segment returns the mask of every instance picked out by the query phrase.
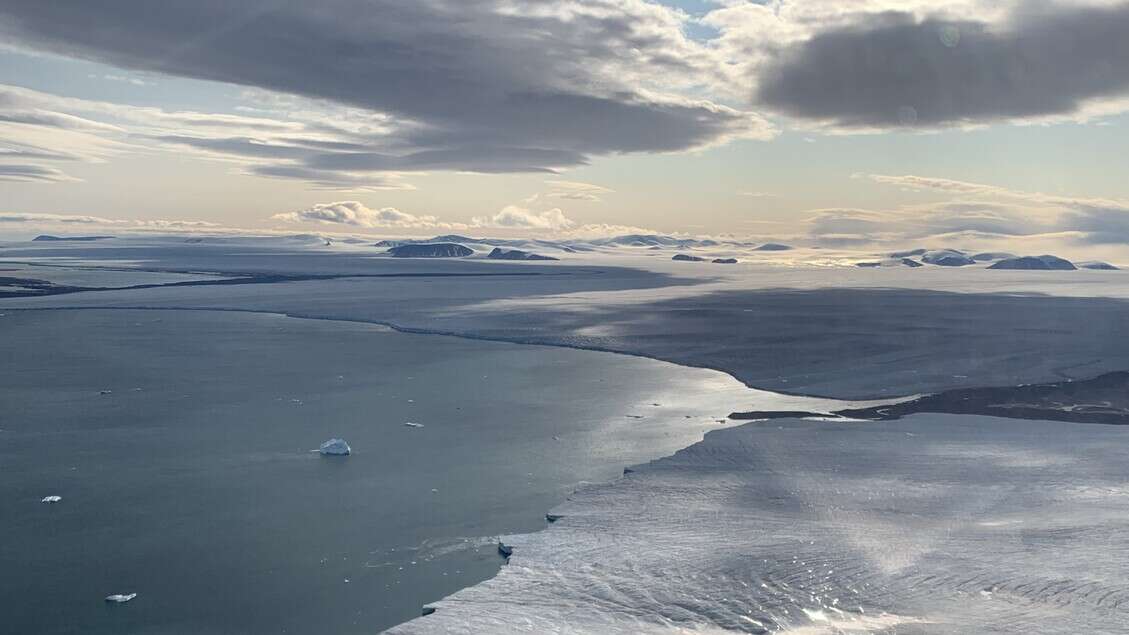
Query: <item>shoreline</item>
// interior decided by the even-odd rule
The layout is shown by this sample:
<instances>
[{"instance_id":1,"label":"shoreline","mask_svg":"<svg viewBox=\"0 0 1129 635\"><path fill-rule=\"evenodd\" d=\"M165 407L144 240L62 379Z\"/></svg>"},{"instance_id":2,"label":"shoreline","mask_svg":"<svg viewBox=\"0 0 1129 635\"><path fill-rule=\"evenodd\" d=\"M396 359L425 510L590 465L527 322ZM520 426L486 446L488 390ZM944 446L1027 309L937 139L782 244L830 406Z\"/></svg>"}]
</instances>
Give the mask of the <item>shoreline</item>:
<instances>
[{"instance_id":1,"label":"shoreline","mask_svg":"<svg viewBox=\"0 0 1129 635\"><path fill-rule=\"evenodd\" d=\"M521 342L499 341L473 337L468 338L442 333L422 333L404 329L397 329L394 325L390 325L358 320L337 320L315 317L310 318L275 312L263 311L231 310L198 308L194 309L174 308L156 308L116 307L108 308L82 307L76 308L53 307L27 309L23 308L5 309L4 312L11 314L17 313L32 315L39 311L61 312L70 311L101 311L111 317L114 311L141 311L159 313L211 313L219 315L232 313L268 316L292 320L349 324L403 333L409 335L438 335L463 339L486 341L517 346L530 346ZM688 445L669 450L656 451L648 450L650 458L642 462L634 461L626 461L615 468L622 473L630 473L633 468L666 458L704 439L704 434L695 437ZM538 531L545 529L551 524L552 509L568 500L570 495L555 500L551 506L536 511L546 520ZM623 476L617 476L609 479L580 484L577 488L570 490L574 493L590 486L601 486L613 483ZM635 357L676 370L687 369L683 365L663 360L656 360L642 356L628 356ZM747 387L733 379L733 383L746 390L750 401L755 401L758 393L767 394L767 391L756 391ZM585 352L612 354L616 351L594 351L586 349L570 347L551 347L555 348L568 348ZM711 369L703 369L731 379L728 374ZM819 403L832 401L812 397L811 402ZM721 422L726 426L736 425L736 422ZM837 404L844 405L849 402L833 401ZM472 584L462 588L470 588ZM720 407L726 407L723 402Z\"/></svg>"},{"instance_id":2,"label":"shoreline","mask_svg":"<svg viewBox=\"0 0 1129 635\"><path fill-rule=\"evenodd\" d=\"M80 307L20 308L6 309L12 311L95 311L99 310L182 311L197 311L221 313L245 313L270 315L292 319L350 323L386 328L402 333L418 335L440 335L475 340L498 342L520 345L547 345L537 342L509 340L454 333L434 332L421 329L404 328L392 323L382 323L373 321L311 317L278 312L236 309L147 307ZM531 540L529 536L541 533L557 524L566 525L569 515L567 509L574 497L583 497L588 495L589 490L602 491L615 486L637 472L647 470L649 466L671 460L679 454L692 451L697 446L706 443L711 432L707 432L700 440L671 454L657 457L646 462L624 466L624 476L604 482L586 484L575 490L572 494L545 511L547 517L552 516L556 522L547 521L543 527L533 534L521 534L503 535L498 538L508 545L515 539L519 542ZM484 581L465 587L451 595L420 607L421 614L442 613L443 603L453 596L495 581L504 569L500 568L498 573ZM615 353L648 359L679 367L688 366L665 360L656 360L645 355L633 355L618 351L593 349L575 346L549 345L595 352ZM937 396L929 395L916 399L902 400L899 405L910 407L918 401ZM408 628L409 621L390 628L388 632L396 632L401 628ZM756 424L733 422L733 429ZM799 411L783 411L780 416L803 414ZM714 369L708 369L731 377L728 373ZM820 416L828 413L810 412L809 414ZM522 546L518 545L519 564ZM886 407L890 407L891 400L886 400ZM902 414L914 414L911 410ZM1072 382L1078 385L1085 382Z\"/></svg>"}]
</instances>

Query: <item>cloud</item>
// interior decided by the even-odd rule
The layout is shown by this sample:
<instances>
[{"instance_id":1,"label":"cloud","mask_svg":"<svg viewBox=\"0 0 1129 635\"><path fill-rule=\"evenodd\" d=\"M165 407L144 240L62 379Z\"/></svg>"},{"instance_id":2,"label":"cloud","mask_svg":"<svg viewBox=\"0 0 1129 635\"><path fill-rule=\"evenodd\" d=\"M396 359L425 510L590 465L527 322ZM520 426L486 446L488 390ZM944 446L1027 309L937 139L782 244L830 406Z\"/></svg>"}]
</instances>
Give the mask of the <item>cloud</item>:
<instances>
[{"instance_id":1,"label":"cloud","mask_svg":"<svg viewBox=\"0 0 1129 635\"><path fill-rule=\"evenodd\" d=\"M48 182L75 181L79 180L68 175L60 170L52 167L32 164L14 164L0 163L0 181L23 182Z\"/></svg>"},{"instance_id":2,"label":"cloud","mask_svg":"<svg viewBox=\"0 0 1129 635\"><path fill-rule=\"evenodd\" d=\"M0 212L0 223L47 223L70 224L87 224L108 225L119 224L124 222L95 216L50 214L44 213L20 213Z\"/></svg>"},{"instance_id":3,"label":"cloud","mask_svg":"<svg viewBox=\"0 0 1129 635\"><path fill-rule=\"evenodd\" d=\"M557 180L553 181L546 181L545 184L550 186L550 190L544 194L545 197L594 202L602 201L602 196L615 192L608 188L588 183L569 181Z\"/></svg>"},{"instance_id":4,"label":"cloud","mask_svg":"<svg viewBox=\"0 0 1129 635\"><path fill-rule=\"evenodd\" d=\"M110 81L128 83L137 86L145 86L152 85L152 82L148 82L136 77L132 77L110 74L104 74L100 78ZM92 74L87 76L95 80L98 76Z\"/></svg>"},{"instance_id":5,"label":"cloud","mask_svg":"<svg viewBox=\"0 0 1129 635\"><path fill-rule=\"evenodd\" d=\"M1129 244L1129 207L1096 207L1083 205L1068 213L1063 225L1074 229L1082 233L1078 240L1083 243L1094 245L1122 245Z\"/></svg>"},{"instance_id":6,"label":"cloud","mask_svg":"<svg viewBox=\"0 0 1129 635\"><path fill-rule=\"evenodd\" d=\"M852 178L868 178L876 183L895 185L914 190L930 190L953 194L978 195L1042 205L1103 207L1123 207L1129 203L1107 199L1053 195L1037 192L1016 190L994 185L941 178L909 175L855 174Z\"/></svg>"},{"instance_id":7,"label":"cloud","mask_svg":"<svg viewBox=\"0 0 1129 635\"><path fill-rule=\"evenodd\" d=\"M911 241L936 246L952 245L951 241L962 241L980 245L991 243L1006 249L1010 242L1022 244L1038 239L1075 247L1090 245L1123 245L1129 243L1129 202L1124 201L1054 195L1016 190L994 185L915 175L856 175L878 183L940 194L946 198L938 201L905 205L891 210L837 209L813 210L805 221L809 238L820 245L896 244Z\"/></svg>"},{"instance_id":8,"label":"cloud","mask_svg":"<svg viewBox=\"0 0 1129 635\"><path fill-rule=\"evenodd\" d=\"M1068 3L1020 2L1001 23L944 18L921 18L913 13L892 11L814 33L804 42L781 48L759 72L755 101L788 115L842 127L932 127L1077 114L1091 101L1125 96L1129 89L1129 47L1125 46L1129 25L1129 3L1099 6Z\"/></svg>"},{"instance_id":9,"label":"cloud","mask_svg":"<svg viewBox=\"0 0 1129 635\"><path fill-rule=\"evenodd\" d=\"M25 224L37 226L65 225L80 225L99 226L130 231L163 231L176 232L181 231L214 230L235 231L212 222L196 220L145 219L137 220L113 219L90 215L68 214L0 212L0 224Z\"/></svg>"},{"instance_id":10,"label":"cloud","mask_svg":"<svg viewBox=\"0 0 1129 635\"><path fill-rule=\"evenodd\" d=\"M388 118L390 131L363 139L366 150L311 152L287 159L294 167L331 172L453 170L488 172L552 171L586 163L592 156L638 152L671 152L703 147L737 137L767 138L775 134L772 125L755 114L700 98L702 82L710 83L718 60L708 46L685 37L686 15L676 10L641 0L573 0L519 3L502 0L443 0L404 2L397 0L330 0L316 4L254 0L234 4L225 0L169 0L156 12L145 0L57 0L52 2L0 3L0 36L22 46L107 63L126 69L228 83L358 109Z\"/></svg>"},{"instance_id":11,"label":"cloud","mask_svg":"<svg viewBox=\"0 0 1129 635\"><path fill-rule=\"evenodd\" d=\"M538 212L516 205L508 205L496 214L488 217L475 217L472 221L472 226L479 227L547 230L557 232L567 230L575 226L575 222L565 216L559 208L555 208Z\"/></svg>"},{"instance_id":12,"label":"cloud","mask_svg":"<svg viewBox=\"0 0 1129 635\"><path fill-rule=\"evenodd\" d=\"M407 213L391 207L372 209L357 201L341 201L337 202L315 204L311 207L299 211L276 214L270 218L290 222L312 222L347 225L369 228L451 228L452 224L439 222L434 216L419 216Z\"/></svg>"}]
</instances>

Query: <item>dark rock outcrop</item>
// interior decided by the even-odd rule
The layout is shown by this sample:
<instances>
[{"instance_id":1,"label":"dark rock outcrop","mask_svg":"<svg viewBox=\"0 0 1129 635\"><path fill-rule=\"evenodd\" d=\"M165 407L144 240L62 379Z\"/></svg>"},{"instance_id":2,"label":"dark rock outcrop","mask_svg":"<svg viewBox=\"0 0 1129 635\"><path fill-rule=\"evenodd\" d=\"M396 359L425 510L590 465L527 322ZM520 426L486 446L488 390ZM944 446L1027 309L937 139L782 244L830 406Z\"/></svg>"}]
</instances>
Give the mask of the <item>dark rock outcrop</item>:
<instances>
[{"instance_id":1,"label":"dark rock outcrop","mask_svg":"<svg viewBox=\"0 0 1129 635\"><path fill-rule=\"evenodd\" d=\"M454 258L470 256L475 252L463 245L455 243L427 243L425 244L410 244L391 247L387 253L394 257L409 258Z\"/></svg>"},{"instance_id":2,"label":"dark rock outcrop","mask_svg":"<svg viewBox=\"0 0 1129 635\"><path fill-rule=\"evenodd\" d=\"M684 254L677 254L672 257L672 260L676 261L697 262L701 262L705 260L705 259L701 257Z\"/></svg>"},{"instance_id":3,"label":"dark rock outcrop","mask_svg":"<svg viewBox=\"0 0 1129 635\"><path fill-rule=\"evenodd\" d=\"M738 263L738 260L734 258L717 258L711 261L716 264L734 264Z\"/></svg>"},{"instance_id":4,"label":"dark rock outcrop","mask_svg":"<svg viewBox=\"0 0 1129 635\"><path fill-rule=\"evenodd\" d=\"M754 248L754 251L785 251L794 249L791 246L777 243L766 243Z\"/></svg>"}]
</instances>

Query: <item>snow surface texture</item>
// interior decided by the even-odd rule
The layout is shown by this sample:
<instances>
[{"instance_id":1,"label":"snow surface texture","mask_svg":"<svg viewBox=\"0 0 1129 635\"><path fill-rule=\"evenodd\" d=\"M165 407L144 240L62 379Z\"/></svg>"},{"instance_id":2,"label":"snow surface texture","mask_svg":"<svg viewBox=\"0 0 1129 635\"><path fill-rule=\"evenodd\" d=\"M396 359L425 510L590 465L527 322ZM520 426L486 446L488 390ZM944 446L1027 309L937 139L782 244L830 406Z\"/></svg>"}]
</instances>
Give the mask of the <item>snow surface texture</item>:
<instances>
[{"instance_id":1,"label":"snow surface texture","mask_svg":"<svg viewBox=\"0 0 1129 635\"><path fill-rule=\"evenodd\" d=\"M390 633L762 633L1123 633L1129 616L1129 432L1125 427L1010 420L975 416L917 415L901 421L865 424L780 420L710 432L705 440L670 457L637 468L617 482L582 489L552 513L562 517L537 534L502 537L514 552L498 577L434 603L437 612L392 629Z\"/></svg>"}]
</instances>

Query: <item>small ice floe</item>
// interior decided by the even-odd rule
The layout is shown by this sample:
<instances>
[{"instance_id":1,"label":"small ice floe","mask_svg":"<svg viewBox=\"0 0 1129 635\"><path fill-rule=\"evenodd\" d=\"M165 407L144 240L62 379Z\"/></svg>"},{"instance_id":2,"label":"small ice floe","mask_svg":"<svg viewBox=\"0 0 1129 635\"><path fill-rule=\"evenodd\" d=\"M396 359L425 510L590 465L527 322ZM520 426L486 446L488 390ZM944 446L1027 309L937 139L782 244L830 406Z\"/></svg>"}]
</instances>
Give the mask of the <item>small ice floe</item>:
<instances>
[{"instance_id":1,"label":"small ice floe","mask_svg":"<svg viewBox=\"0 0 1129 635\"><path fill-rule=\"evenodd\" d=\"M101 395L108 395L112 394L112 390L111 390L105 389L107 390L100 390L99 393Z\"/></svg>"},{"instance_id":2,"label":"small ice floe","mask_svg":"<svg viewBox=\"0 0 1129 635\"><path fill-rule=\"evenodd\" d=\"M351 454L351 449L349 445L344 439L336 438L332 438L321 444L318 451L323 455L345 456Z\"/></svg>"},{"instance_id":3,"label":"small ice floe","mask_svg":"<svg viewBox=\"0 0 1129 635\"><path fill-rule=\"evenodd\" d=\"M107 603L124 603L132 600L137 597L137 593L129 593L125 594L115 594L109 595L104 598Z\"/></svg>"},{"instance_id":4,"label":"small ice floe","mask_svg":"<svg viewBox=\"0 0 1129 635\"><path fill-rule=\"evenodd\" d=\"M60 502L62 499L62 497L57 495L50 495L41 499L41 503L51 504Z\"/></svg>"},{"instance_id":5,"label":"small ice floe","mask_svg":"<svg viewBox=\"0 0 1129 635\"><path fill-rule=\"evenodd\" d=\"M403 425L407 427L414 428L423 428L424 426L425 425L419 423L413 422L405 422Z\"/></svg>"}]
</instances>

